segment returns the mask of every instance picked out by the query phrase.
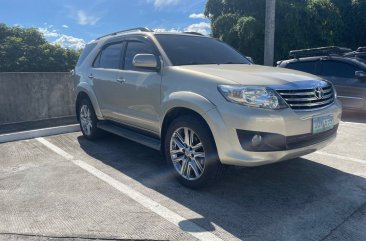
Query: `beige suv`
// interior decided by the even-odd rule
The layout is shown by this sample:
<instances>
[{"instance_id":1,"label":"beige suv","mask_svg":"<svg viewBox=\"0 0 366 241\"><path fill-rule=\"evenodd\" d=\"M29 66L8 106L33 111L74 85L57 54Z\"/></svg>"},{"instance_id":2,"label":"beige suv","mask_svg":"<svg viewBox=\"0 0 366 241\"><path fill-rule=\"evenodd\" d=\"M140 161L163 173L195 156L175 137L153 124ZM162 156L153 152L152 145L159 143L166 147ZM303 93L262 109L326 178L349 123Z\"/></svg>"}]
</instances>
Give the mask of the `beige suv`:
<instances>
[{"instance_id":1,"label":"beige suv","mask_svg":"<svg viewBox=\"0 0 366 241\"><path fill-rule=\"evenodd\" d=\"M194 188L199 188L212 183L221 175L224 165L257 166L295 158L323 148L335 139L342 108L336 98L335 90L331 83L313 75L291 70L253 65L248 59L226 44L215 39L194 33L157 33L145 28L137 28L107 35L99 38L86 46L75 68L76 113L84 136L91 140L97 138L102 130L116 134L163 152L178 179L185 185Z\"/></svg>"}]
</instances>

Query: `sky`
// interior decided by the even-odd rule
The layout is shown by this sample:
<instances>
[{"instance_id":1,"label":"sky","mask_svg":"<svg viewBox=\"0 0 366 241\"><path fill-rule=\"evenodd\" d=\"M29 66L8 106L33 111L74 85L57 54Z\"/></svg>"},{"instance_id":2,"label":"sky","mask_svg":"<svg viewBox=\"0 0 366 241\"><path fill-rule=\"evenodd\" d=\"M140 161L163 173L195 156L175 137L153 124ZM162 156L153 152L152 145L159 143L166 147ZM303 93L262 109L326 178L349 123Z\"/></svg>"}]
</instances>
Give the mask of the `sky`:
<instances>
[{"instance_id":1,"label":"sky","mask_svg":"<svg viewBox=\"0 0 366 241\"><path fill-rule=\"evenodd\" d=\"M0 0L0 22L4 23L10 26L31 27L38 28L49 42L59 44L62 46L77 49L82 48L85 44L102 35L125 29L137 27L147 27L157 31L193 31L208 34L210 33L210 27L209 20L205 18L203 14L206 0L72 0Z\"/></svg>"}]
</instances>

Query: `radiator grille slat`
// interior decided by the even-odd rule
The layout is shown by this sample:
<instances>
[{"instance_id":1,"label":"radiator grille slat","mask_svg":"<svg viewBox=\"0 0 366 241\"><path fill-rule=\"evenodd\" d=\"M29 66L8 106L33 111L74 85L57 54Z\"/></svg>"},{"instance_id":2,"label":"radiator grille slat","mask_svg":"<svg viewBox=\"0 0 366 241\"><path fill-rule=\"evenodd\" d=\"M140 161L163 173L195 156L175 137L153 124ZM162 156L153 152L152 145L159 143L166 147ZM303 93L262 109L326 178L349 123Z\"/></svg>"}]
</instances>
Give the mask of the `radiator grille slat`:
<instances>
[{"instance_id":1,"label":"radiator grille slat","mask_svg":"<svg viewBox=\"0 0 366 241\"><path fill-rule=\"evenodd\" d=\"M327 86L322 87L322 95L320 99L316 92L316 88L303 89L299 89L295 90L291 89L285 90L287 89L276 90L280 96L284 99L291 108L297 110L304 110L315 109L325 107L333 103L335 98L334 99L334 94L333 87L329 84L325 85Z\"/></svg>"}]
</instances>

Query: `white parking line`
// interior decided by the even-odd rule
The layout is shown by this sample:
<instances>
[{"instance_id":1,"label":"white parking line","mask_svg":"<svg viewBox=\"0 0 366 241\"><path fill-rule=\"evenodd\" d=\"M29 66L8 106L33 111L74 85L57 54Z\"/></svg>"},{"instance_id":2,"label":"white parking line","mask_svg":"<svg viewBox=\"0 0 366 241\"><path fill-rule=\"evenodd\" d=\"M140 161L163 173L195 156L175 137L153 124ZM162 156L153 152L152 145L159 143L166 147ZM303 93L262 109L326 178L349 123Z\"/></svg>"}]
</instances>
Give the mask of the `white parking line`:
<instances>
[{"instance_id":1,"label":"white parking line","mask_svg":"<svg viewBox=\"0 0 366 241\"><path fill-rule=\"evenodd\" d=\"M191 235L200 240L209 240L216 241L223 240L218 237L212 233L200 226L193 222L186 219L178 214L163 206L148 197L126 185L106 174L92 166L83 161L79 160L75 160L74 157L60 148L41 137L35 139L57 154L62 156L66 159L71 161L76 165L103 181L129 197L151 211L157 214L166 220L170 222ZM180 227L183 226L184 230Z\"/></svg>"},{"instance_id":2,"label":"white parking line","mask_svg":"<svg viewBox=\"0 0 366 241\"><path fill-rule=\"evenodd\" d=\"M366 160L363 160L355 158L343 156L335 154L328 153L320 151L316 151L318 152L315 152L315 154L320 154L320 155L332 157L344 160L351 161L363 164L366 164Z\"/></svg>"},{"instance_id":3,"label":"white parking line","mask_svg":"<svg viewBox=\"0 0 366 241\"><path fill-rule=\"evenodd\" d=\"M341 124L352 125L361 125L366 126L366 123L361 123L353 122L349 122L341 121Z\"/></svg>"}]
</instances>

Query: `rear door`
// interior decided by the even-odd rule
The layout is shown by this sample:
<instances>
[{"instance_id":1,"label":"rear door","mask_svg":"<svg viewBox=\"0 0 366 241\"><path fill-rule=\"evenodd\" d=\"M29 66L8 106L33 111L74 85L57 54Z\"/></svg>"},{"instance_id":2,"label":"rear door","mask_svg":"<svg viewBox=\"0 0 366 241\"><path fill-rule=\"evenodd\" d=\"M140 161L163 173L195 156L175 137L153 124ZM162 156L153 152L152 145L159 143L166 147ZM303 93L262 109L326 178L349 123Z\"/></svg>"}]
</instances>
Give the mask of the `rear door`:
<instances>
[{"instance_id":1,"label":"rear door","mask_svg":"<svg viewBox=\"0 0 366 241\"><path fill-rule=\"evenodd\" d=\"M355 71L363 71L358 66L348 63L336 60L328 59L330 60L322 60L320 63L320 76L327 80L331 81L335 85L338 95L338 97L342 104L345 109L360 109L364 108L366 96L365 92L366 88L366 82L357 78L355 75Z\"/></svg>"},{"instance_id":2,"label":"rear door","mask_svg":"<svg viewBox=\"0 0 366 241\"><path fill-rule=\"evenodd\" d=\"M89 77L92 79L94 91L103 115L105 117L109 118L113 118L115 114L121 88L121 86L118 81L118 76L119 70L122 66L122 53L125 43L119 42L106 44L98 55L93 64L92 72Z\"/></svg>"}]
</instances>

